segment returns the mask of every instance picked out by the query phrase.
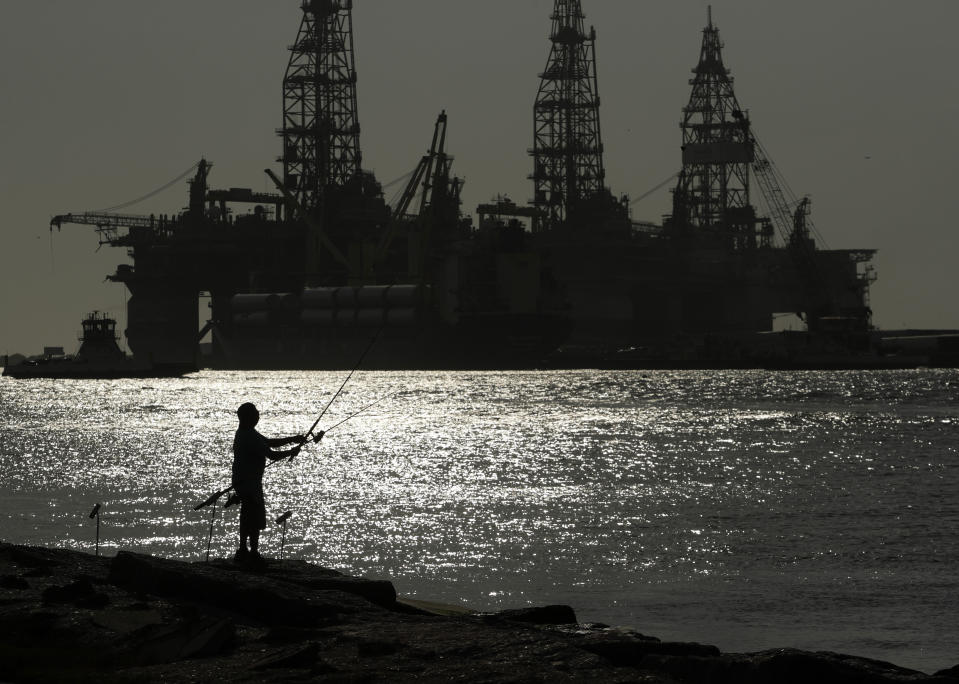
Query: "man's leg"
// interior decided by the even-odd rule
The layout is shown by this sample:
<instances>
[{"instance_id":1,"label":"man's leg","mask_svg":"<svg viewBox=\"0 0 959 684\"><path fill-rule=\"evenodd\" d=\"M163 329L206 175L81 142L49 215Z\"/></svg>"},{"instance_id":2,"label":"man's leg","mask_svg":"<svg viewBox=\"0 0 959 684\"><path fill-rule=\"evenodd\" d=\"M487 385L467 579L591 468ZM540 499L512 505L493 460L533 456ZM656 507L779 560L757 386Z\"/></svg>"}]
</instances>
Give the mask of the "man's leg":
<instances>
[{"instance_id":1,"label":"man's leg","mask_svg":"<svg viewBox=\"0 0 959 684\"><path fill-rule=\"evenodd\" d=\"M241 502L239 528L240 545L234 557L237 562L245 561L249 553L247 546L247 539L251 536L250 511L250 506L247 501L247 497L241 497Z\"/></svg>"},{"instance_id":2,"label":"man's leg","mask_svg":"<svg viewBox=\"0 0 959 684\"><path fill-rule=\"evenodd\" d=\"M250 554L251 560L255 563L263 563L258 551L260 531L266 527L266 522L265 503L262 488L251 498L250 515L250 525L248 530L250 546Z\"/></svg>"}]
</instances>

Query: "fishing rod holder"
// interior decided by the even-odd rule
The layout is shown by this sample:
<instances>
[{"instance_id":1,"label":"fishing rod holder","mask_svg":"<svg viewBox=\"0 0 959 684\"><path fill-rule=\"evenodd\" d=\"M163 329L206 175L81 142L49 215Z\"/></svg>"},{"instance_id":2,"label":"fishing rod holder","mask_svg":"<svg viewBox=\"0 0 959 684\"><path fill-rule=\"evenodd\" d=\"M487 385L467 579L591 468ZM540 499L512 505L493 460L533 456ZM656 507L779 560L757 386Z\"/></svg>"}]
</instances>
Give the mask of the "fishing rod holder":
<instances>
[{"instance_id":1,"label":"fishing rod holder","mask_svg":"<svg viewBox=\"0 0 959 684\"><path fill-rule=\"evenodd\" d=\"M217 510L219 507L219 500L220 496L217 496L212 504L212 511L207 545L205 562L209 564L211 550L212 540L215 525Z\"/></svg>"},{"instance_id":2,"label":"fishing rod holder","mask_svg":"<svg viewBox=\"0 0 959 684\"><path fill-rule=\"evenodd\" d=\"M99 557L100 533L100 515L101 503L96 503L88 517L91 519L96 519L96 532L95 551L95 555Z\"/></svg>"},{"instance_id":3,"label":"fishing rod holder","mask_svg":"<svg viewBox=\"0 0 959 684\"><path fill-rule=\"evenodd\" d=\"M282 525L280 559L281 560L283 559L285 544L285 539L287 528L287 522L292 515L292 511L287 511L276 519L275 524Z\"/></svg>"}]
</instances>

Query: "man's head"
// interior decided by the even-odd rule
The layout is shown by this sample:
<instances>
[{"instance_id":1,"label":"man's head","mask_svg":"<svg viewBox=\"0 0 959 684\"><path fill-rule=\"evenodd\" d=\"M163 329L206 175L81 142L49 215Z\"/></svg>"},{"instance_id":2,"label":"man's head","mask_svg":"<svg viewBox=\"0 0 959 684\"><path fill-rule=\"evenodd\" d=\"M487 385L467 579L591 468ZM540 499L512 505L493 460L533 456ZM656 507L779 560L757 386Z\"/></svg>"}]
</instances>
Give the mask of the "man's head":
<instances>
[{"instance_id":1,"label":"man's head","mask_svg":"<svg viewBox=\"0 0 959 684\"><path fill-rule=\"evenodd\" d=\"M253 403L243 403L237 410L237 414L240 423L240 427L248 428L252 428L257 425L259 418L259 412Z\"/></svg>"}]
</instances>

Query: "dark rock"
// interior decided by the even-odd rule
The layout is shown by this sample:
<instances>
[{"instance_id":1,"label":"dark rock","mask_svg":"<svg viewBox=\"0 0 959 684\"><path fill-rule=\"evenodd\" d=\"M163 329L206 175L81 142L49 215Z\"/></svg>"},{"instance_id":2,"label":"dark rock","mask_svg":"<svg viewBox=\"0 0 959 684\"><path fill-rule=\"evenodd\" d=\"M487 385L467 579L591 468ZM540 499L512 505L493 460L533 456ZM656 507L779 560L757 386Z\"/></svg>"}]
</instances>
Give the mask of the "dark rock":
<instances>
[{"instance_id":1,"label":"dark rock","mask_svg":"<svg viewBox=\"0 0 959 684\"><path fill-rule=\"evenodd\" d=\"M121 609L101 610L92 617L93 624L119 634L129 634L135 632L151 625L160 625L164 623L164 619L159 611L153 610L132 609L132 608Z\"/></svg>"},{"instance_id":2,"label":"dark rock","mask_svg":"<svg viewBox=\"0 0 959 684\"><path fill-rule=\"evenodd\" d=\"M6 641L17 643L29 643L48 638L58 628L59 616L55 613L35 610L26 614L18 613L9 616L0 614L0 632Z\"/></svg>"},{"instance_id":3,"label":"dark rock","mask_svg":"<svg viewBox=\"0 0 959 684\"><path fill-rule=\"evenodd\" d=\"M89 579L81 579L64 586L51 586L46 588L42 593L42 598L45 603L70 603L91 597L96 593L92 583Z\"/></svg>"},{"instance_id":4,"label":"dark rock","mask_svg":"<svg viewBox=\"0 0 959 684\"><path fill-rule=\"evenodd\" d=\"M959 682L959 667L932 677L882 662L829 653L790 651L722 655L714 646L659 641L630 630L578 624L573 610L565 606L531 608L479 616L461 607L427 607L426 602L414 602L412 610L397 610L391 583L360 580L298 561L268 561L265 573L249 573L229 563L187 563L124 553L111 560L64 550L18 548L0 543L0 585L12 584L0 599L0 679L7 681L322 681L328 684L395 681L470 682L708 684L946 684ZM24 591L19 581L34 571L52 577ZM109 601L108 608L79 612L69 604L95 607Z\"/></svg>"},{"instance_id":5,"label":"dark rock","mask_svg":"<svg viewBox=\"0 0 959 684\"><path fill-rule=\"evenodd\" d=\"M645 665L647 657L652 655L685 658L708 658L719 657L721 653L717 647L695 643L675 642L663 642L654 638L614 631L591 632L575 643L586 651L599 655L615 665L634 667Z\"/></svg>"},{"instance_id":6,"label":"dark rock","mask_svg":"<svg viewBox=\"0 0 959 684\"><path fill-rule=\"evenodd\" d=\"M316 633L317 630L280 625L270 629L262 639L263 643L288 645L297 644L310 640Z\"/></svg>"},{"instance_id":7,"label":"dark rock","mask_svg":"<svg viewBox=\"0 0 959 684\"><path fill-rule=\"evenodd\" d=\"M27 567L33 569L48 569L55 565L55 561L48 550L44 549L36 549L28 547L5 545L2 550L3 558L19 566Z\"/></svg>"},{"instance_id":8,"label":"dark rock","mask_svg":"<svg viewBox=\"0 0 959 684\"><path fill-rule=\"evenodd\" d=\"M95 592L93 594L79 598L73 603L78 607L87 609L98 610L107 606L110 602L110 598L107 594L100 592Z\"/></svg>"},{"instance_id":9,"label":"dark rock","mask_svg":"<svg viewBox=\"0 0 959 684\"><path fill-rule=\"evenodd\" d=\"M338 591L360 596L377 605L396 611L397 594L392 583L384 580L374 580L348 576L334 570L295 560L272 561L269 566L270 573L276 576L281 576L284 582L309 589L325 591Z\"/></svg>"},{"instance_id":10,"label":"dark rock","mask_svg":"<svg viewBox=\"0 0 959 684\"><path fill-rule=\"evenodd\" d=\"M186 659L211 657L223 654L231 647L236 637L236 630L233 622L225 619L207 619L194 622L184 622L173 625L150 626L140 631L134 640L133 661L139 665L148 665L174 662Z\"/></svg>"},{"instance_id":11,"label":"dark rock","mask_svg":"<svg viewBox=\"0 0 959 684\"><path fill-rule=\"evenodd\" d=\"M317 666L319 659L319 646L315 642L304 646L285 649L270 655L254 663L250 669L257 671L273 669L308 669L312 670Z\"/></svg>"},{"instance_id":12,"label":"dark rock","mask_svg":"<svg viewBox=\"0 0 959 684\"><path fill-rule=\"evenodd\" d=\"M928 676L923 673L899 667L887 662L827 652L810 653L789 649L784 649L754 654L749 659L758 674L767 681L775 680L787 684L803 684L813 681L831 681L854 682L858 684L883 684L901 682L917 682L928 681Z\"/></svg>"},{"instance_id":13,"label":"dark rock","mask_svg":"<svg viewBox=\"0 0 959 684\"><path fill-rule=\"evenodd\" d=\"M564 605L550 605L546 606L506 610L491 614L495 617L511 621L542 625L554 625L575 624L577 620L574 610L570 606Z\"/></svg>"},{"instance_id":14,"label":"dark rock","mask_svg":"<svg viewBox=\"0 0 959 684\"><path fill-rule=\"evenodd\" d=\"M936 677L959 680L959 665L955 666L955 667L940 671L934 674Z\"/></svg>"},{"instance_id":15,"label":"dark rock","mask_svg":"<svg viewBox=\"0 0 959 684\"><path fill-rule=\"evenodd\" d=\"M667 675L670 681L695 682L707 682L714 684L786 684L777 679L763 679L750 668L749 664L731 660L725 657L711 658L687 657L653 654L648 654L643 658L642 667L644 671ZM817 684L812 680L803 684ZM835 684L831 681L818 684Z\"/></svg>"},{"instance_id":16,"label":"dark rock","mask_svg":"<svg viewBox=\"0 0 959 684\"><path fill-rule=\"evenodd\" d=\"M5 575L0 578L0 588L18 590L27 590L30 588L30 584L22 577L14 575Z\"/></svg>"},{"instance_id":17,"label":"dark rock","mask_svg":"<svg viewBox=\"0 0 959 684\"><path fill-rule=\"evenodd\" d=\"M937 680L923 673L898 667L889 663L839 654L823 652L812 653L789 649L783 649L754 654L708 658L661 655L651 655L643 661L643 669L666 674L683 681L708 682L719 684L808 684L812 683L875 684L931 683Z\"/></svg>"},{"instance_id":18,"label":"dark rock","mask_svg":"<svg viewBox=\"0 0 959 684\"><path fill-rule=\"evenodd\" d=\"M25 571L18 573L25 577L48 577L55 574L59 575L68 574L76 576L91 575L101 576L102 572L109 564L109 559L71 550L18 546L0 543L0 563L11 565Z\"/></svg>"},{"instance_id":19,"label":"dark rock","mask_svg":"<svg viewBox=\"0 0 959 684\"><path fill-rule=\"evenodd\" d=\"M121 551L113 561L110 570L110 581L131 590L164 597L186 599L247 615L270 625L289 625L303 627L312 627L338 622L342 613L370 611L374 606L364 600L340 591L327 590L315 591L280 577L239 571L211 565L185 563Z\"/></svg>"},{"instance_id":20,"label":"dark rock","mask_svg":"<svg viewBox=\"0 0 959 684\"><path fill-rule=\"evenodd\" d=\"M218 620L207 620L189 627L189 638L181 649L181 658L199 658L216 656L228 650L235 640L236 632L234 623L229 620L222 619Z\"/></svg>"},{"instance_id":21,"label":"dark rock","mask_svg":"<svg viewBox=\"0 0 959 684\"><path fill-rule=\"evenodd\" d=\"M379 657L392 655L404 650L404 645L400 642L393 640L369 639L362 639L357 644L357 649L359 657Z\"/></svg>"}]
</instances>

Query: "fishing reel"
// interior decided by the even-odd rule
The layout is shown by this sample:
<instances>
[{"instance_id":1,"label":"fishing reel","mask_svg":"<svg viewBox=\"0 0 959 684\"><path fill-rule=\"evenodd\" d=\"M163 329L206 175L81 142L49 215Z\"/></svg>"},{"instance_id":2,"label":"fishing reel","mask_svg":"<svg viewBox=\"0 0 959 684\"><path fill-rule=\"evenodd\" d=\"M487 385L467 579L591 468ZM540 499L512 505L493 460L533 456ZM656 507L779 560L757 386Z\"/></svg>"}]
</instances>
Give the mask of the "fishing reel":
<instances>
[{"instance_id":1,"label":"fishing reel","mask_svg":"<svg viewBox=\"0 0 959 684\"><path fill-rule=\"evenodd\" d=\"M303 444L311 441L315 444L320 442L325 434L325 431L320 431L312 436L312 440L309 436L302 438L305 440L301 444L296 447L288 458L289 461L291 461L298 455Z\"/></svg>"}]
</instances>

